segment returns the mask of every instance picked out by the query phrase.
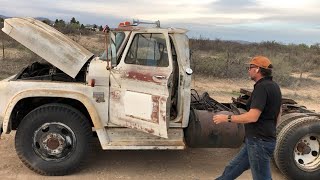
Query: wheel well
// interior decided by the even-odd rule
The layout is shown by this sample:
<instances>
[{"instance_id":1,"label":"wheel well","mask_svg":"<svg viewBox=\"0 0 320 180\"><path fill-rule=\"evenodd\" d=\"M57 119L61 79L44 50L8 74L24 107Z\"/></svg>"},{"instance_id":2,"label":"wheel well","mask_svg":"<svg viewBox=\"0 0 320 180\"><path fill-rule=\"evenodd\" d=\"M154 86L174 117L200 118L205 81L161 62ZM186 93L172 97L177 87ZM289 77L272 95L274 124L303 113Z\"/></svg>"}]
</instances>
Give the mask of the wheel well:
<instances>
[{"instance_id":1,"label":"wheel well","mask_svg":"<svg viewBox=\"0 0 320 180\"><path fill-rule=\"evenodd\" d=\"M86 108L80 101L73 99L66 98L48 97L33 97L29 98L26 98L19 101L15 106L11 114L10 120L11 122L12 127L11 128L12 130L16 130L23 118L30 112L36 108L46 104L53 103L67 104L68 105L73 107L81 112L89 121L91 125L92 128L93 126L93 122L92 124L91 118Z\"/></svg>"}]
</instances>

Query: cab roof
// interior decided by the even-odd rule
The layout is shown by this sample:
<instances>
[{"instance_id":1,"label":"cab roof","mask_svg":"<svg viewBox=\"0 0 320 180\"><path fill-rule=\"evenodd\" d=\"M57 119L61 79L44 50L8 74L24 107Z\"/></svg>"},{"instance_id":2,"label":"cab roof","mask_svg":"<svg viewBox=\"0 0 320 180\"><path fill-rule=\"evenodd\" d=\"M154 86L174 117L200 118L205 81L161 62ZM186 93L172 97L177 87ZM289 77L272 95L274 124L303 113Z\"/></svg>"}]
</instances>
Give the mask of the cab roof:
<instances>
[{"instance_id":1,"label":"cab roof","mask_svg":"<svg viewBox=\"0 0 320 180\"><path fill-rule=\"evenodd\" d=\"M153 33L158 31L159 33L166 32L170 33L171 34L184 34L188 32L188 30L187 29L179 28L175 28L171 27L167 28L159 28L151 27L153 28L148 27L132 26L128 26L124 27L120 27L111 29L113 31L131 31L146 32L153 32Z\"/></svg>"}]
</instances>

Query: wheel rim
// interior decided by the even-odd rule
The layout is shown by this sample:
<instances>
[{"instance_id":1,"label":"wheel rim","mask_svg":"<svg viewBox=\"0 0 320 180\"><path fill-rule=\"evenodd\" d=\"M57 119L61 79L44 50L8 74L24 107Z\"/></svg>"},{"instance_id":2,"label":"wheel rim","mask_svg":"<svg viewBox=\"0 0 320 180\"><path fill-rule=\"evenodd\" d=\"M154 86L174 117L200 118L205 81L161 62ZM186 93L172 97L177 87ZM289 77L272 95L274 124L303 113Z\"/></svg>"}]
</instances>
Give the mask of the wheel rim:
<instances>
[{"instance_id":1,"label":"wheel rim","mask_svg":"<svg viewBox=\"0 0 320 180\"><path fill-rule=\"evenodd\" d=\"M39 128L35 131L33 139L33 149L36 153L38 156L47 161L60 161L70 156L73 151L75 150L76 146L76 137L74 133L69 127L64 124L56 122L51 122L53 123L46 123L44 124Z\"/></svg>"},{"instance_id":2,"label":"wheel rim","mask_svg":"<svg viewBox=\"0 0 320 180\"><path fill-rule=\"evenodd\" d=\"M296 145L294 151L294 158L297 165L301 170L309 172L315 171L319 169L320 169L320 136L318 135L313 134L309 134L300 139L298 143Z\"/></svg>"}]
</instances>

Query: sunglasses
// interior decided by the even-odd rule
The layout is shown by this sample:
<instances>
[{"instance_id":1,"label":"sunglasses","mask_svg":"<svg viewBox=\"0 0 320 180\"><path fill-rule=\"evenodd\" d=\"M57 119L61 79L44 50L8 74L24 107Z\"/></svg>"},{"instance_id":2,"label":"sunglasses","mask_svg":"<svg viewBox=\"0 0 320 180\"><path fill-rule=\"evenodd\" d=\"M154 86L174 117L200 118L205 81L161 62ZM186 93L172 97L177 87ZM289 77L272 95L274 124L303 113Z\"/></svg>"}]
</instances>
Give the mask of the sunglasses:
<instances>
[{"instance_id":1,"label":"sunglasses","mask_svg":"<svg viewBox=\"0 0 320 180\"><path fill-rule=\"evenodd\" d=\"M258 66L252 65L251 65L247 67L247 70L251 70L253 68L258 68Z\"/></svg>"}]
</instances>

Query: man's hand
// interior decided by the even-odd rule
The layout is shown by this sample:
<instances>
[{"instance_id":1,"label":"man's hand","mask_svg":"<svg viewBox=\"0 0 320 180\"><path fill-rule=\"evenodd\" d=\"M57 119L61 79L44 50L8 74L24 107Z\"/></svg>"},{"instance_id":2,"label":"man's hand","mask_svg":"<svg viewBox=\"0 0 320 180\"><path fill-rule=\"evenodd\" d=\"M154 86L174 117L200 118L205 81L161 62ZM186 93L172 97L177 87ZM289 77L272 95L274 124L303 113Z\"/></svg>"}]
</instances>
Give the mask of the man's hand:
<instances>
[{"instance_id":1,"label":"man's hand","mask_svg":"<svg viewBox=\"0 0 320 180\"><path fill-rule=\"evenodd\" d=\"M232 115L232 121L230 122L237 123L252 123L257 122L259 117L261 113L262 112L258 109L250 109L249 112L239 115ZM218 114L220 115L217 115L213 116L212 120L215 124L219 124L223 122L228 122L228 115Z\"/></svg>"},{"instance_id":2,"label":"man's hand","mask_svg":"<svg viewBox=\"0 0 320 180\"><path fill-rule=\"evenodd\" d=\"M215 124L219 124L223 122L227 122L228 121L227 117L228 119L228 115L227 115L219 114L221 115L217 115L213 116L213 119L212 119Z\"/></svg>"}]
</instances>

